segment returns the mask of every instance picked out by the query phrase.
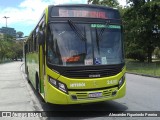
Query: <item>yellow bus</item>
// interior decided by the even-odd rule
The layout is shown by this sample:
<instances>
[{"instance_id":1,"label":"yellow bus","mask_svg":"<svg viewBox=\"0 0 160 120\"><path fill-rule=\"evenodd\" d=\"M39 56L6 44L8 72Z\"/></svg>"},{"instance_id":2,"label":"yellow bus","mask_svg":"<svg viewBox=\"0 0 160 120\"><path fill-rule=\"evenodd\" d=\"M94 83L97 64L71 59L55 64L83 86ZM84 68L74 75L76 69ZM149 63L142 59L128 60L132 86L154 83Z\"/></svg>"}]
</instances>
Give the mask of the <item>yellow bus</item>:
<instances>
[{"instance_id":1,"label":"yellow bus","mask_svg":"<svg viewBox=\"0 0 160 120\"><path fill-rule=\"evenodd\" d=\"M41 18L33 31L32 31L25 44L25 64L26 72L28 80L34 87L39 94L44 98L45 102L55 104L78 104L96 102L111 100L123 97L126 92L126 87L125 72L126 70L124 58L123 39L123 32L122 22L118 10L108 7L93 5L83 4L73 5L50 5L45 9Z\"/></svg>"}]
</instances>

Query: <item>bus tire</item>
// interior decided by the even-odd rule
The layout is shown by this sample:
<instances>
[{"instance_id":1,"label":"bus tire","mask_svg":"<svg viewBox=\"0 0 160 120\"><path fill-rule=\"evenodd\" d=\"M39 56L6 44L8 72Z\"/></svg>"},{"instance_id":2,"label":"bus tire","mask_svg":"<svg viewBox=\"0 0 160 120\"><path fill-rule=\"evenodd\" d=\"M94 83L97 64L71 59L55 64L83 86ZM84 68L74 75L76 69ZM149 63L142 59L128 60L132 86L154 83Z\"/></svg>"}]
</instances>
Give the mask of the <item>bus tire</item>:
<instances>
[{"instance_id":1,"label":"bus tire","mask_svg":"<svg viewBox=\"0 0 160 120\"><path fill-rule=\"evenodd\" d=\"M39 82L39 78L37 72L35 76L36 82L36 90L39 94L40 90L39 85L40 87Z\"/></svg>"}]
</instances>

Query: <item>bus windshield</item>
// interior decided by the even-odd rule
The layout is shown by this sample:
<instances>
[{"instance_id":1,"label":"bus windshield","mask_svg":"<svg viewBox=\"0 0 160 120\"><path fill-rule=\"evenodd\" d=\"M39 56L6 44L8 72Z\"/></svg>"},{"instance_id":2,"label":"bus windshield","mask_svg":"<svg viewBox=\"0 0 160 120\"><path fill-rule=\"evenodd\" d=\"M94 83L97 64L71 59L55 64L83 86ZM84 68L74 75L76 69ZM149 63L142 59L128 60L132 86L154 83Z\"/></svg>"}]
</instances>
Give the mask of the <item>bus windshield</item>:
<instances>
[{"instance_id":1,"label":"bus windshield","mask_svg":"<svg viewBox=\"0 0 160 120\"><path fill-rule=\"evenodd\" d=\"M122 33L121 26L119 25L109 25L102 23L103 24L97 23L74 23L70 22L58 23L51 23L49 27L49 30L47 44L47 59L48 63L55 65L68 66L81 66L98 65L102 65L121 64L124 60L123 56L122 37Z\"/></svg>"}]
</instances>

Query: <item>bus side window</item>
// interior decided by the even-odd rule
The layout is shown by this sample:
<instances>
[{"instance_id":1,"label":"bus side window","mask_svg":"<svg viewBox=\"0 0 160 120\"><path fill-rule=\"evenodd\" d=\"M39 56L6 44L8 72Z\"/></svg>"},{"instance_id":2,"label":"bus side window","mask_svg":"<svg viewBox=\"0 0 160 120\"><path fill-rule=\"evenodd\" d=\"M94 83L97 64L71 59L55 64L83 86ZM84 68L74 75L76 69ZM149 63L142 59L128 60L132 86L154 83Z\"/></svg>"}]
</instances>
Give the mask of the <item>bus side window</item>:
<instances>
[{"instance_id":1,"label":"bus side window","mask_svg":"<svg viewBox=\"0 0 160 120\"><path fill-rule=\"evenodd\" d=\"M28 52L32 52L31 51L30 39L28 39L29 41L28 40L29 49L28 47Z\"/></svg>"},{"instance_id":2,"label":"bus side window","mask_svg":"<svg viewBox=\"0 0 160 120\"><path fill-rule=\"evenodd\" d=\"M25 54L28 53L28 43L26 43L25 46Z\"/></svg>"},{"instance_id":3,"label":"bus side window","mask_svg":"<svg viewBox=\"0 0 160 120\"><path fill-rule=\"evenodd\" d=\"M29 39L30 43L29 41L30 45L30 52L33 52L33 40L31 36Z\"/></svg>"},{"instance_id":4,"label":"bus side window","mask_svg":"<svg viewBox=\"0 0 160 120\"><path fill-rule=\"evenodd\" d=\"M37 39L36 35L33 36L34 46L34 51L37 52Z\"/></svg>"}]
</instances>

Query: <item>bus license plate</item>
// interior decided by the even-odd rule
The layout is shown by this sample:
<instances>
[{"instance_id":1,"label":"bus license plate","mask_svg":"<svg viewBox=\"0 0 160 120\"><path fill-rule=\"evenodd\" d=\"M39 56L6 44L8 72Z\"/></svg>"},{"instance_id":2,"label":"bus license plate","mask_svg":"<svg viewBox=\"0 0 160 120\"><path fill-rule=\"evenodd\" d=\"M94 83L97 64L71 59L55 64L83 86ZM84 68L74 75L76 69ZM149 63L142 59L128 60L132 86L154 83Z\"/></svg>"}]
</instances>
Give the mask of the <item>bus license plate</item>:
<instances>
[{"instance_id":1,"label":"bus license plate","mask_svg":"<svg viewBox=\"0 0 160 120\"><path fill-rule=\"evenodd\" d=\"M89 93L89 96L87 97L91 98L95 98L102 97L102 92L98 92L94 93Z\"/></svg>"}]
</instances>

